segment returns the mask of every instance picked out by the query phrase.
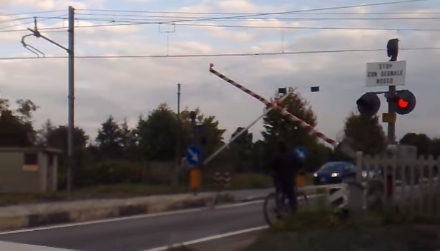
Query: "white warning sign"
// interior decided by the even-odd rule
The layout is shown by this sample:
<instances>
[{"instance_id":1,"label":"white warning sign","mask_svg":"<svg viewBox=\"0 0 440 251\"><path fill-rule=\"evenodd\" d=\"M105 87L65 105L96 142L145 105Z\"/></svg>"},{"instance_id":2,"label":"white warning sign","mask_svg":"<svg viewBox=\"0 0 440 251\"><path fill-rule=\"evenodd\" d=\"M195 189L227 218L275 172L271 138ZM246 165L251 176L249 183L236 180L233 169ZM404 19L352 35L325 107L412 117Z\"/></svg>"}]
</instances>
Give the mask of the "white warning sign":
<instances>
[{"instance_id":1,"label":"white warning sign","mask_svg":"<svg viewBox=\"0 0 440 251\"><path fill-rule=\"evenodd\" d=\"M389 62L383 62L367 63L367 67L366 86L369 87L394 86L401 86L405 85L406 65L406 61L391 61Z\"/></svg>"}]
</instances>

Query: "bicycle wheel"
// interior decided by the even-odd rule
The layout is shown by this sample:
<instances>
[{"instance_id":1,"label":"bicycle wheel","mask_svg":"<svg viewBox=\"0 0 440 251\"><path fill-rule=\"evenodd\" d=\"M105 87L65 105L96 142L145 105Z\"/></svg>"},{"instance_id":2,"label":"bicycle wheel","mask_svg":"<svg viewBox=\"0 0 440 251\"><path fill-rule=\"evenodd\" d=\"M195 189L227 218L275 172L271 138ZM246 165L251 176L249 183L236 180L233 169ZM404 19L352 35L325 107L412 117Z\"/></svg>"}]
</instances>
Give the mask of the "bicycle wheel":
<instances>
[{"instance_id":1,"label":"bicycle wheel","mask_svg":"<svg viewBox=\"0 0 440 251\"><path fill-rule=\"evenodd\" d=\"M277 197L276 193L270 193L265 199L263 205L263 211L265 219L268 225L273 225L278 219L279 218Z\"/></svg>"},{"instance_id":2,"label":"bicycle wheel","mask_svg":"<svg viewBox=\"0 0 440 251\"><path fill-rule=\"evenodd\" d=\"M279 221L287 215L290 211L287 200L282 196L275 193L271 193L266 197L264 202L263 205L263 210L265 219L268 225L272 225L276 222Z\"/></svg>"}]
</instances>

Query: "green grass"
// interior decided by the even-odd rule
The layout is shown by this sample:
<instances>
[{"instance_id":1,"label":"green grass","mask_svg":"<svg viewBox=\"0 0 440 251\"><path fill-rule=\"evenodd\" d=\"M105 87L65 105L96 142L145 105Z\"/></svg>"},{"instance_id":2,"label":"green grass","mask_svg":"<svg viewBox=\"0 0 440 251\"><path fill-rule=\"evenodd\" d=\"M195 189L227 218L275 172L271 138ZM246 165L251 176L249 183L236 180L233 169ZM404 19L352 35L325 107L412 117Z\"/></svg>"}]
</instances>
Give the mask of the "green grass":
<instances>
[{"instance_id":1,"label":"green grass","mask_svg":"<svg viewBox=\"0 0 440 251\"><path fill-rule=\"evenodd\" d=\"M125 198L142 196L159 195L171 194L188 193L192 192L186 184L181 182L181 186L159 185L135 184L97 185L74 190L70 199L78 200L82 199L107 198ZM54 193L0 193L0 206L32 203L60 201L67 200L67 195L65 191L62 191ZM248 174L233 174L231 185L227 190L252 189L272 187L272 180L267 176L260 174ZM200 191L200 192L209 191L215 191L216 188L209 179L204 179ZM223 202L228 202L232 201L232 198L223 196L220 200Z\"/></svg>"},{"instance_id":2,"label":"green grass","mask_svg":"<svg viewBox=\"0 0 440 251\"><path fill-rule=\"evenodd\" d=\"M438 235L439 228L435 229L427 229L406 225L392 225L394 226L367 227L362 228L358 227L330 229L328 228L321 229L305 230L294 232L269 232L263 235L254 243L242 251L264 251L268 250L275 251L289 251L293 250L308 251L325 251L332 250L355 251L383 251L396 250L419 251L437 251L440 247L440 239Z\"/></svg>"},{"instance_id":3,"label":"green grass","mask_svg":"<svg viewBox=\"0 0 440 251\"><path fill-rule=\"evenodd\" d=\"M84 188L76 190L72 193L71 199L116 198L127 198L131 197L155 195L172 194L188 192L189 190L185 187L160 186L133 184L120 184L116 185L103 185ZM51 193L0 193L0 206L13 205L17 204L30 203L45 202L60 201L68 199L66 192L62 191L61 192Z\"/></svg>"}]
</instances>

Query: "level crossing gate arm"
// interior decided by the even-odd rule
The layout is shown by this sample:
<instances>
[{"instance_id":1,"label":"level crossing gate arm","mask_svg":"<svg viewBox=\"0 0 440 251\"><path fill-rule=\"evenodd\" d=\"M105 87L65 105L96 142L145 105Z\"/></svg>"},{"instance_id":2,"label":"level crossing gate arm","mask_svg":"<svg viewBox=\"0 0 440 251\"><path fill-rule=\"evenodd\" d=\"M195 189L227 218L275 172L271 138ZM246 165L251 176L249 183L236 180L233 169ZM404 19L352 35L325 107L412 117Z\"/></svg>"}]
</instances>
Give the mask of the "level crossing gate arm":
<instances>
[{"instance_id":1,"label":"level crossing gate arm","mask_svg":"<svg viewBox=\"0 0 440 251\"><path fill-rule=\"evenodd\" d=\"M324 135L324 134L302 120L288 112L285 108L276 105L275 104L275 109L279 112L285 117L292 122L303 128L308 132L313 135L315 135L322 140L336 148L339 143L332 139ZM209 71L220 78L251 96L255 98L269 107L273 107L274 104L270 102L261 96L253 92L242 85L238 84L238 83L215 70L213 64L210 64L210 68ZM355 159L354 151L350 150L346 148L342 148L342 151L347 155Z\"/></svg>"}]
</instances>

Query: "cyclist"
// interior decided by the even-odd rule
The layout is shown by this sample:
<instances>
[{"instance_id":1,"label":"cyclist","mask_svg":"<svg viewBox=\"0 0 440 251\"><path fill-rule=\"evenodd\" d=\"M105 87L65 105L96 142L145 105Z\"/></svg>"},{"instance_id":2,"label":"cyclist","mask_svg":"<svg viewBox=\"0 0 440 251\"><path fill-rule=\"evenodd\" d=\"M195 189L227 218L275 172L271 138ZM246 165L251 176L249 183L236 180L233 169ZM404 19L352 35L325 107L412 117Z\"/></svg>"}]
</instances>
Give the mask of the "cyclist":
<instances>
[{"instance_id":1,"label":"cyclist","mask_svg":"<svg viewBox=\"0 0 440 251\"><path fill-rule=\"evenodd\" d=\"M280 140L277 144L277 148L275 153L272 157L270 161L270 165L272 172L274 183L275 188L277 194L284 194L287 198L289 202L290 209L295 213L297 209L296 188L295 180L294 178L296 173L300 167L300 158L297 157L297 154L292 154L292 152L288 150L286 143Z\"/></svg>"}]
</instances>

